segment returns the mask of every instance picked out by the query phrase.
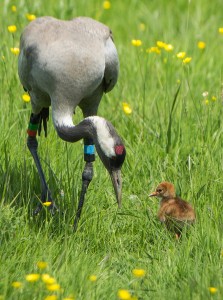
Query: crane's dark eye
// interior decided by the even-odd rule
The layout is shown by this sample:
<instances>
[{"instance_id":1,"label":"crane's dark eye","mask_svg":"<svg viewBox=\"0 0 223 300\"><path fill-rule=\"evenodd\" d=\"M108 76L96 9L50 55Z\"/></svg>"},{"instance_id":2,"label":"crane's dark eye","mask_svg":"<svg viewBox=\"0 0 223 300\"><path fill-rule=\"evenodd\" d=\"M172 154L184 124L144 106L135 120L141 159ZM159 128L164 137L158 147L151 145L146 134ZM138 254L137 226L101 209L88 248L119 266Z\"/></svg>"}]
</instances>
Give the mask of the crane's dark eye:
<instances>
[{"instance_id":1,"label":"crane's dark eye","mask_svg":"<svg viewBox=\"0 0 223 300\"><path fill-rule=\"evenodd\" d=\"M122 152L121 150L118 154L117 152L115 157L114 155L110 160L110 166L113 168L120 168L122 165L125 159L126 152L124 147L123 145Z\"/></svg>"},{"instance_id":2,"label":"crane's dark eye","mask_svg":"<svg viewBox=\"0 0 223 300\"><path fill-rule=\"evenodd\" d=\"M160 193L162 192L162 189L157 189L157 192Z\"/></svg>"}]
</instances>

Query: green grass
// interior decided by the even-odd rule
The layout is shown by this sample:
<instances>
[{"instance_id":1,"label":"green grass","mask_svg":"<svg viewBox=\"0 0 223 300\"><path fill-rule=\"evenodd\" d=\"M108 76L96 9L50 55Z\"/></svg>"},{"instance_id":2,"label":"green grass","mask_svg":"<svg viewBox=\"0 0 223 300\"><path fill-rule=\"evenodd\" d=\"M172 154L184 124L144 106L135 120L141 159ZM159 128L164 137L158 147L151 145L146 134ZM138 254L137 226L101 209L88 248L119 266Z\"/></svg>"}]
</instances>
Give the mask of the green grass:
<instances>
[{"instance_id":1,"label":"green grass","mask_svg":"<svg viewBox=\"0 0 223 300\"><path fill-rule=\"evenodd\" d=\"M222 73L223 69L222 51L223 47L223 37L217 29L223 27L222 1L168 1L164 0L152 1L111 1L111 9L106 11L102 7L103 1L65 0L34 1L28 0L18 1L2 0L0 4L0 33L1 37L0 52L0 196L0 298L7 300L45 299L48 295L57 294L59 300L71 295L77 300L100 299L117 299L118 289L126 289L139 299L196 299L223 299L223 217L223 129L222 125L223 101ZM84 166L81 142L69 145L57 137L51 121L48 138L39 138L39 152L50 188L63 213L52 218L46 210L33 219L32 212L38 201L40 194L39 178L30 154L26 147L26 130L31 109L30 105L23 102L21 97L23 93L17 74L17 57L11 53L10 48L18 46L20 33L27 23L25 13L32 13L38 16L51 15L60 18L69 19L79 15L84 15L96 18L112 28L120 59L120 74L118 83L112 92L104 96L100 105L99 114L112 122L125 141L127 156L122 169L123 179L123 207L118 210L110 179L98 157L94 165L95 176L90 185L77 233L71 232L81 186L81 174ZM197 222L188 235L183 236L181 242L176 242L165 230L157 219L158 201L147 196L161 180L171 181L176 185L178 194L192 203L196 210ZM35 264L39 261L47 261L48 268L42 271L54 277L64 290L59 294L48 292L42 282L29 283L24 279L27 274L40 272ZM162 54L146 53L146 49L156 45L157 40L172 44L174 48L172 52L162 50ZM184 66L175 54L184 50L193 61ZM136 268L147 270L144 279L133 278L132 270ZM132 115L125 115L122 109L122 102L127 102L132 108ZM131 46L131 39L142 39L142 47ZM17 33L8 33L7 25L17 25ZM23 287L19 289L12 288L13 281L22 281ZM207 44L204 50L199 50L196 43L201 40ZM78 109L74 119L75 123L82 119L82 112ZM91 274L97 275L97 282L88 281ZM209 287L217 287L217 293L210 294ZM13 13L10 7L15 4L18 12ZM139 29L140 23L145 24L145 31ZM202 95L205 90L209 93L205 99ZM216 95L216 102L210 99ZM179 79L181 85L178 95ZM59 193L64 190L64 197ZM208 106L204 100L209 99Z\"/></svg>"}]
</instances>

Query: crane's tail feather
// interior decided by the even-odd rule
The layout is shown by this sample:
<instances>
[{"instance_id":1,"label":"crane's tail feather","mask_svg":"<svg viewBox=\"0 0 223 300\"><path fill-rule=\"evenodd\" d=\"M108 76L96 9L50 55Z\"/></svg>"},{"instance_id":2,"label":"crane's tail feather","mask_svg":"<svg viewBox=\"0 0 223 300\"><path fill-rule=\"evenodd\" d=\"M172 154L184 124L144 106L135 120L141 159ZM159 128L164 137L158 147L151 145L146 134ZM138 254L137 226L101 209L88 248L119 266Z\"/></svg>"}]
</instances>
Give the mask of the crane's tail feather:
<instances>
[{"instance_id":1,"label":"crane's tail feather","mask_svg":"<svg viewBox=\"0 0 223 300\"><path fill-rule=\"evenodd\" d=\"M45 137L47 137L47 123L49 119L49 107L47 108L43 108L40 113L40 117L38 131L38 135L40 136L42 128L42 124L43 125L44 133L45 133Z\"/></svg>"}]
</instances>

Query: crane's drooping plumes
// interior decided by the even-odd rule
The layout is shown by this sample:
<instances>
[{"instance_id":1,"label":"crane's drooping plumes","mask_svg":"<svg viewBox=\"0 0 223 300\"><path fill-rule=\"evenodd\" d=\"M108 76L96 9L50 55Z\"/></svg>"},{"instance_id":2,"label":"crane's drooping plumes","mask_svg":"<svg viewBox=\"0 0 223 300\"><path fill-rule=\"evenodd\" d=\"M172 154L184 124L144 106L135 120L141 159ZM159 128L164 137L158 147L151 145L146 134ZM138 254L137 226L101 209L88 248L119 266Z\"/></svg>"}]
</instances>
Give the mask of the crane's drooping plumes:
<instances>
[{"instance_id":1,"label":"crane's drooping plumes","mask_svg":"<svg viewBox=\"0 0 223 300\"><path fill-rule=\"evenodd\" d=\"M67 142L75 142L84 138L84 159L86 163L82 176L82 189L75 221L75 229L79 220L86 192L89 184L93 176L94 144L102 162L110 174L119 206L121 205L121 190L122 186L121 173L121 168L125 158L125 148L121 139L110 122L100 117L96 116L99 104L103 94L113 89L117 81L119 69L119 62L111 31L107 26L89 18L81 17L68 21L58 20L51 17L41 17L30 23L24 30L21 36L18 69L20 80L24 88L31 95L32 112L28 129L28 137L27 144L36 164L40 176L42 192L41 197L42 202L50 201L54 210L55 205L48 187L37 152L38 145L36 135L42 123L46 134L49 106L52 106L52 115L54 126L59 136ZM81 107L85 119L75 126L72 119L76 106ZM36 214L42 208L37 207Z\"/></svg>"},{"instance_id":2,"label":"crane's drooping plumes","mask_svg":"<svg viewBox=\"0 0 223 300\"><path fill-rule=\"evenodd\" d=\"M181 234L182 230L185 225L189 225L195 223L195 214L194 210L191 205L187 202L176 196L175 189L173 184L169 182L161 182L157 187L155 191L148 196L152 197L155 196L161 199L160 206L158 213L158 217L161 222L165 223L166 227L171 231L175 233L176 237L179 238Z\"/></svg>"}]
</instances>

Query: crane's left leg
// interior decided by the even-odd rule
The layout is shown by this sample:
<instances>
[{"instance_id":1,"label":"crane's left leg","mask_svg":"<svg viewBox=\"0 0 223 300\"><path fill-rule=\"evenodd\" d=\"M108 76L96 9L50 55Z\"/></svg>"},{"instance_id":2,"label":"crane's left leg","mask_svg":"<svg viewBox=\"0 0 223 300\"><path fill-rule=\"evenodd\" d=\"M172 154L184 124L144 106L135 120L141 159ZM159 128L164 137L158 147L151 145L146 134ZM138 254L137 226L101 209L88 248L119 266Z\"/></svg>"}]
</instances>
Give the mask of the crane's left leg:
<instances>
[{"instance_id":1,"label":"crane's left leg","mask_svg":"<svg viewBox=\"0 0 223 300\"><path fill-rule=\"evenodd\" d=\"M57 209L52 198L51 193L46 182L42 167L39 158L37 150L38 148L38 142L36 138L37 132L38 130L40 134L41 128L41 123L43 123L44 130L46 136L47 132L47 128L46 124L48 117L48 109L43 108L41 112L39 114L35 114L31 113L30 120L27 132L28 133L27 144L28 148L32 155L39 174L41 185L41 202L35 210L34 215L38 214L42 208L42 203L46 202L50 202L50 206L49 207L52 213Z\"/></svg>"},{"instance_id":2,"label":"crane's left leg","mask_svg":"<svg viewBox=\"0 0 223 300\"><path fill-rule=\"evenodd\" d=\"M93 177L93 161L95 161L94 146L93 140L91 139L84 139L84 159L86 163L82 175L82 188L78 205L78 207L74 223L74 231L76 231L78 224L79 218L80 220L81 213L85 198L85 195L87 191L87 189Z\"/></svg>"}]
</instances>

